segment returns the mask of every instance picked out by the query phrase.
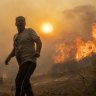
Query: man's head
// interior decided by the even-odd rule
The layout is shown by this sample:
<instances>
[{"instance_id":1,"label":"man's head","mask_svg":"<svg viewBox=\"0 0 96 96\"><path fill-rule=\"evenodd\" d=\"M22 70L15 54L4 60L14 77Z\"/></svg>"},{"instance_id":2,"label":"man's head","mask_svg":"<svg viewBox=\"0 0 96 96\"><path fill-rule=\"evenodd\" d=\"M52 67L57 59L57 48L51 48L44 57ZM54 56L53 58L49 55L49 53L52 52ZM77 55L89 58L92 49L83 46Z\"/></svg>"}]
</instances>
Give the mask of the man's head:
<instances>
[{"instance_id":1,"label":"man's head","mask_svg":"<svg viewBox=\"0 0 96 96\"><path fill-rule=\"evenodd\" d=\"M16 17L16 23L15 23L17 27L17 28L19 31L23 31L25 28L26 22L24 17L23 16L20 16Z\"/></svg>"}]
</instances>

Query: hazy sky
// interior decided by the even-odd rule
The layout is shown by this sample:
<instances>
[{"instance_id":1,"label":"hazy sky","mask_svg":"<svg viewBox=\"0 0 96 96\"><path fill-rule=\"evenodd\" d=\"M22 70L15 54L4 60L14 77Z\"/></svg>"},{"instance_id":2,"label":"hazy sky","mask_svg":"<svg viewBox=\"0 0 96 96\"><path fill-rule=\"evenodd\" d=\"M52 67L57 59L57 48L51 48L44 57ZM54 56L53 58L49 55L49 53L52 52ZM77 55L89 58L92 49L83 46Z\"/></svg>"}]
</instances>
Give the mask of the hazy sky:
<instances>
[{"instance_id":1,"label":"hazy sky","mask_svg":"<svg viewBox=\"0 0 96 96\"><path fill-rule=\"evenodd\" d=\"M31 27L35 29L41 37L43 43L43 47L40 59L39 58L39 62L40 68L44 69L43 68L42 65L46 66L51 65L48 63L52 63L52 60L49 58L53 49L53 45L54 46L52 41L56 40L57 36L58 38L58 33L63 30L62 22L63 18L63 11L66 10L74 8L77 6L88 5L96 6L96 0L0 0L0 52L1 50L0 57L0 62L4 62L4 60L12 48L13 41L13 37L17 30L16 31L15 22L15 17L19 15L22 15L26 17L27 25L27 27ZM53 24L54 28L53 34L51 35L46 35L41 32L40 29L41 24L45 22L49 22ZM49 59L51 60L48 60Z\"/></svg>"}]
</instances>

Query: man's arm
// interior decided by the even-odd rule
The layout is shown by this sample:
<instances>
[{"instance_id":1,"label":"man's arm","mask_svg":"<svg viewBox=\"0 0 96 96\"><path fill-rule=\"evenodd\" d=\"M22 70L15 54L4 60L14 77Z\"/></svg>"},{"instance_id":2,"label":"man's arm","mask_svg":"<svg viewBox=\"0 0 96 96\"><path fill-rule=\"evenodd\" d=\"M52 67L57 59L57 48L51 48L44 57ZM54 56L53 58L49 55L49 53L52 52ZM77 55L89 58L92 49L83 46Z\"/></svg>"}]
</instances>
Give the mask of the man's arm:
<instances>
[{"instance_id":1,"label":"man's arm","mask_svg":"<svg viewBox=\"0 0 96 96\"><path fill-rule=\"evenodd\" d=\"M11 52L8 56L5 61L5 64L8 65L8 61L9 62L11 58L15 56L15 48L13 48Z\"/></svg>"},{"instance_id":2,"label":"man's arm","mask_svg":"<svg viewBox=\"0 0 96 96\"><path fill-rule=\"evenodd\" d=\"M38 38L35 40L36 44L36 52L34 56L38 58L39 56L40 58L40 54L42 46L42 40L41 42L40 38Z\"/></svg>"}]
</instances>

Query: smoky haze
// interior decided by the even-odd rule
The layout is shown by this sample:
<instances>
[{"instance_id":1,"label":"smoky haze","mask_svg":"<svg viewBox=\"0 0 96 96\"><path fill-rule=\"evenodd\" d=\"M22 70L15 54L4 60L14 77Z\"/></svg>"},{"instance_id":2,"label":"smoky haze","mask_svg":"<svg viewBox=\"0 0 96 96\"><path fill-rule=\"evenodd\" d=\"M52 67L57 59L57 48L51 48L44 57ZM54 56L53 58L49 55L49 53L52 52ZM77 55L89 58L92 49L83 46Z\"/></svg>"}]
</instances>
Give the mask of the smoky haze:
<instances>
[{"instance_id":1,"label":"smoky haze","mask_svg":"<svg viewBox=\"0 0 96 96\"><path fill-rule=\"evenodd\" d=\"M78 6L72 9L64 10L63 13L63 24L62 22L63 29L61 33L61 37L60 38L62 37L63 40L63 38L66 39L67 41L71 41L75 39L75 38L80 36L81 37L84 39L88 39L91 38L92 34L91 35L92 28L92 24L96 19L96 10L94 6L88 5L81 5L83 6Z\"/></svg>"},{"instance_id":2,"label":"smoky haze","mask_svg":"<svg viewBox=\"0 0 96 96\"><path fill-rule=\"evenodd\" d=\"M63 15L59 18L62 18L60 22L60 28L58 28L57 33L58 34L57 38L51 41L52 40L46 41L44 41L43 37L41 37L43 44L43 46L40 59L39 58L38 62L39 63L36 71L36 74L46 74L48 70L52 67L54 63L53 59L52 59L54 54L56 50L55 49L55 45L65 42L70 42L70 43L76 39L76 37L80 36L81 37L87 40L87 39L91 38L91 30L92 24L96 18L96 11L94 6L90 5L81 5L83 6L78 6L74 8L64 10L64 11L59 14L61 14ZM3 54L0 54L0 61L1 65L0 70L2 70L2 67L5 71L7 68L7 73L10 74L11 74L12 71L13 73L12 75L16 74L17 71L16 70L18 69L17 64L14 59L13 59L10 64L6 69L4 65L4 60L11 50L12 49L13 39L12 40L14 33L15 35L16 29L14 29L15 25L14 22L15 22L14 18L20 13L20 15L24 15L28 20L28 16L27 16L22 12L21 12L24 6L20 7L19 4L20 6L19 2L18 5L20 8L21 11L17 14L14 11L9 5L9 7L11 11L8 10L8 15L12 13L15 16L9 16L7 20L6 18L8 17L6 16L5 15L3 20L2 17L3 19L2 15L0 20L3 22L9 22L9 25L5 24L0 24L0 33L1 33L0 37L1 53ZM31 16L29 19L28 24L30 25ZM27 5L28 10L31 11L33 10L31 9L30 9ZM19 9L16 5L16 10L18 11ZM17 2L14 1L12 6ZM15 68L15 70L12 70L12 68ZM28 12L27 12L27 15L30 13ZM2 12L3 14L6 12ZM33 17L35 17L34 15ZM35 24L34 22L33 24ZM26 5L26 2L25 3ZM32 17L32 14L31 15Z\"/></svg>"},{"instance_id":3,"label":"smoky haze","mask_svg":"<svg viewBox=\"0 0 96 96\"><path fill-rule=\"evenodd\" d=\"M96 22L96 10L94 6L88 5L81 5L83 6L78 6L74 8L65 10L63 12L62 32L59 34L60 38L58 38L58 39L54 44L56 45L54 53L55 53L54 55L54 59L55 63L58 63L56 64L55 64L49 72L50 74L50 72L54 73L59 72L63 72L75 70L78 70L78 68L80 69L81 67L90 66L90 65L91 64L92 64L95 54L94 56L90 58L90 54L88 58L86 54L86 58L84 58L81 60L80 61L76 60L76 56L77 52L76 54L77 51L80 57L81 52L83 55L83 51L78 51L79 47L83 46L82 47L81 50L86 49L86 51L90 50L90 48L92 48L90 44L86 48L86 44L87 45L89 41L93 39L92 34L92 27L94 22ZM76 41L77 40L79 40L79 44L77 46ZM92 42L95 47L96 48L94 41L92 41ZM80 44L81 42L81 46L79 46ZM79 38L79 39L76 38L80 37ZM94 53L93 51L92 55ZM92 62L90 63L89 65L89 62Z\"/></svg>"},{"instance_id":4,"label":"smoky haze","mask_svg":"<svg viewBox=\"0 0 96 96\"><path fill-rule=\"evenodd\" d=\"M66 46L65 48L66 52L65 53L67 54L62 54L64 56L69 54L69 56L71 51L71 56L69 57L73 58L75 56L76 50L73 45L74 45L74 41L75 41L77 37L81 37L83 40L87 40L86 41L91 39L92 37L92 25L93 23L96 19L96 10L94 6L90 5L81 5L83 6L78 6L74 8L65 10L62 13L62 19L60 27L61 29L58 30L58 37L54 40L51 42L47 42L46 46L43 51L44 54L45 53L47 52L47 54L45 54L45 57L43 53L43 55L44 57L43 56L42 61L43 59L44 58L44 60L46 60L45 64L43 65L45 65L43 68L41 65L41 67L43 71L43 73L47 71L44 70L44 67L49 69L54 65L54 61L53 58L56 54L55 55L56 51L59 55L60 54L58 50L61 45L64 44L62 45ZM47 62L50 62L48 63L47 64L46 66L46 63ZM49 48L50 46L50 50ZM47 51L45 51L46 49ZM71 49L68 49L69 48Z\"/></svg>"}]
</instances>

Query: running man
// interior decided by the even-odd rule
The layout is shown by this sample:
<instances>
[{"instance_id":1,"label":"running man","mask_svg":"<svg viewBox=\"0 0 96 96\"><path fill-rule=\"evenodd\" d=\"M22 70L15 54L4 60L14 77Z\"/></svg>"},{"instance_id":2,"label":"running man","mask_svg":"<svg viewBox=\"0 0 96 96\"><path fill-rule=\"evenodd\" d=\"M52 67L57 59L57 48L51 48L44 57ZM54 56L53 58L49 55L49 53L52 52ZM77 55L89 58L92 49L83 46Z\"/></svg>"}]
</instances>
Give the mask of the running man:
<instances>
[{"instance_id":1,"label":"running man","mask_svg":"<svg viewBox=\"0 0 96 96\"><path fill-rule=\"evenodd\" d=\"M15 96L25 96L25 93L28 96L34 96L31 86L30 82L30 78L34 71L36 67L36 61L38 60L36 60L39 56L40 58L40 53L42 45L42 43L39 36L37 34L32 28L25 28L26 24L26 21L24 17L23 16L20 16L16 17L16 24L15 22L18 32L18 33L14 35L14 43L13 48L11 52L8 56L5 61L5 64L8 65L8 63L12 57L16 56L17 61L19 66L19 70L15 80L16 88Z\"/></svg>"}]
</instances>

